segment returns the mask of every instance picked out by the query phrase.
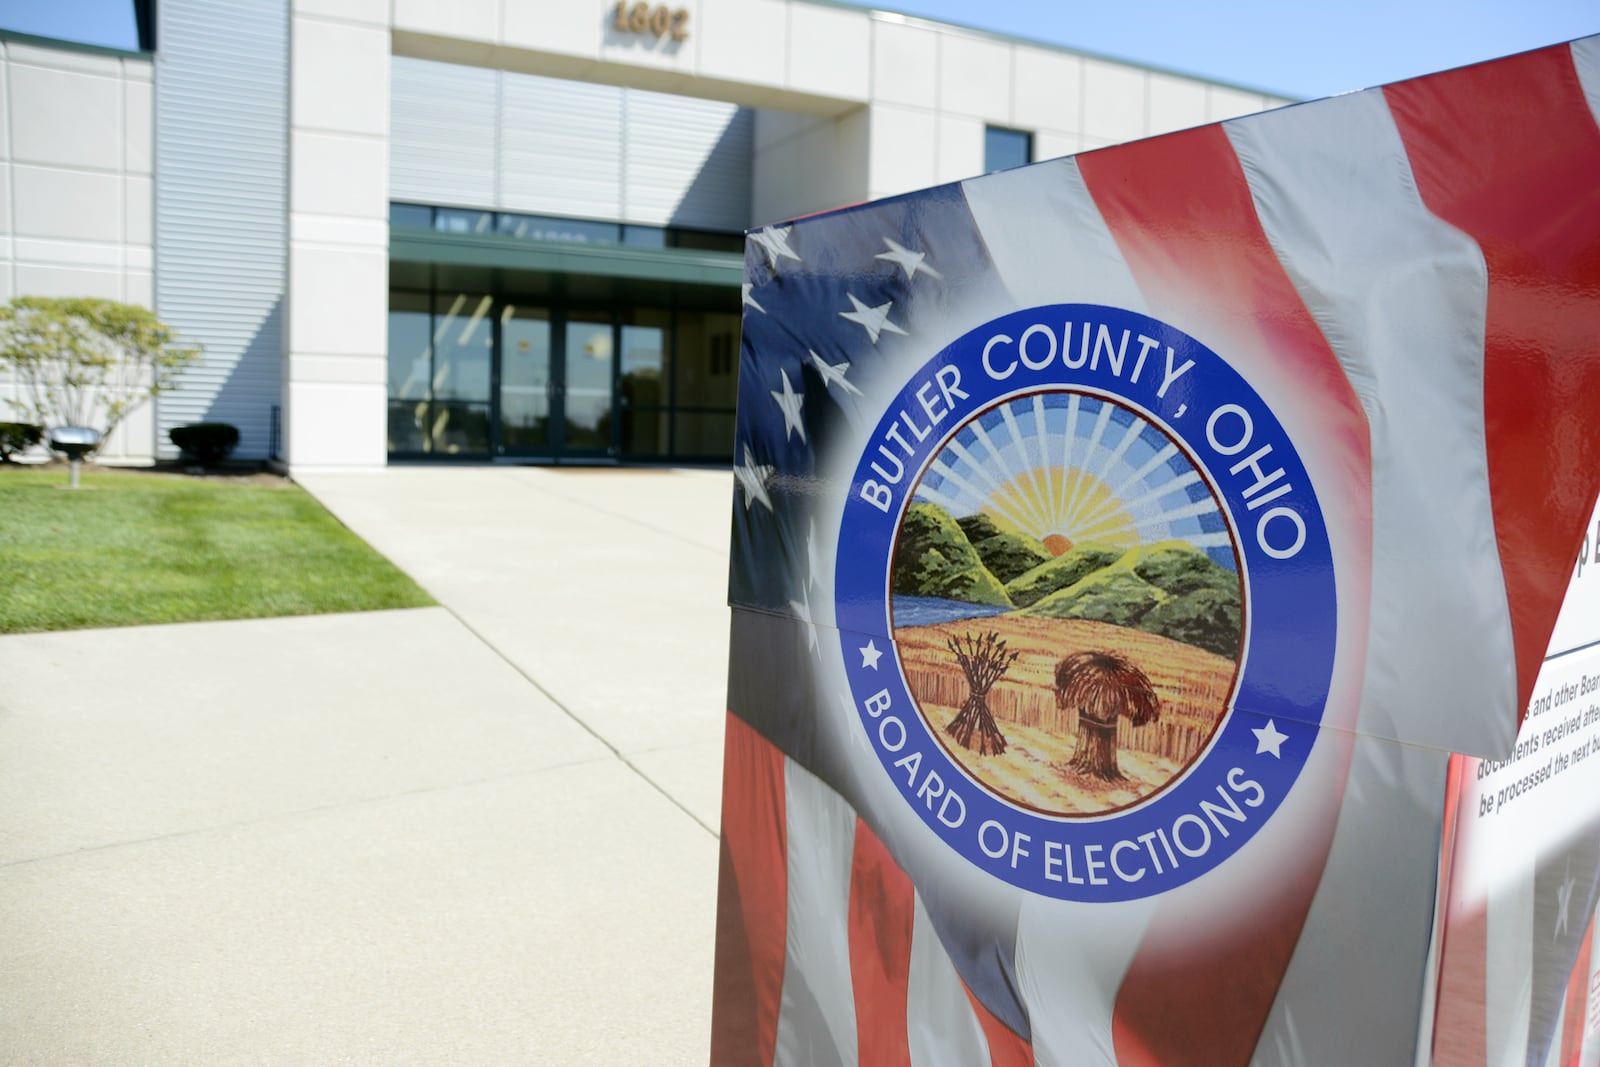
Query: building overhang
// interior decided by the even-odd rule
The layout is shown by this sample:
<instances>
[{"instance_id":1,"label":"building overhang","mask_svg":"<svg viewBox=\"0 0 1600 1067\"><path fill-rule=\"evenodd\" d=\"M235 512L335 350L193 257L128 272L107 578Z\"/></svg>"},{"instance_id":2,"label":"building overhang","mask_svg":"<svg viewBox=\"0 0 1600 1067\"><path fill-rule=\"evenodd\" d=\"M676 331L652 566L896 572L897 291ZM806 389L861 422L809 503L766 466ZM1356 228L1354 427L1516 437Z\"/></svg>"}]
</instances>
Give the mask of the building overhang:
<instances>
[{"instance_id":1,"label":"building overhang","mask_svg":"<svg viewBox=\"0 0 1600 1067\"><path fill-rule=\"evenodd\" d=\"M492 234L463 234L396 228L390 234L389 257L391 261L542 272L699 285L737 287L742 283L744 268L743 257L735 253L542 241Z\"/></svg>"}]
</instances>

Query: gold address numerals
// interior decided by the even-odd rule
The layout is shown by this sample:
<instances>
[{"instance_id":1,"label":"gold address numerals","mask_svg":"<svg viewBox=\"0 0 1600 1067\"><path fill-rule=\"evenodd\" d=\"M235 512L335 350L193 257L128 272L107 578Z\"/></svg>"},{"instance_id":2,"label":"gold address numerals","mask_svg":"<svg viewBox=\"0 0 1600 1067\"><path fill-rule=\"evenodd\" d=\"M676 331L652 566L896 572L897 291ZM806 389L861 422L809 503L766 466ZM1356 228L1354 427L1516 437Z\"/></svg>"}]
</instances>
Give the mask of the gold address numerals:
<instances>
[{"instance_id":1,"label":"gold address numerals","mask_svg":"<svg viewBox=\"0 0 1600 1067\"><path fill-rule=\"evenodd\" d=\"M686 8L669 8L664 5L652 5L642 2L628 3L624 0L618 0L614 9L614 27L617 31L643 34L647 33L677 41L687 39L690 13Z\"/></svg>"}]
</instances>

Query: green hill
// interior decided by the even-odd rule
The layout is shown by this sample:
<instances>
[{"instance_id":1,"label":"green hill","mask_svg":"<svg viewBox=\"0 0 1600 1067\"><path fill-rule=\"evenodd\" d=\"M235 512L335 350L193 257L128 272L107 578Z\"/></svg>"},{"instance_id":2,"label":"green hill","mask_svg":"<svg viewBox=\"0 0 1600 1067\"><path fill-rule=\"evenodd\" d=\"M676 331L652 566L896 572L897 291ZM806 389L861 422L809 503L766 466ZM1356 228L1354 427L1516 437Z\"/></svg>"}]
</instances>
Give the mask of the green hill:
<instances>
[{"instance_id":1,"label":"green hill","mask_svg":"<svg viewBox=\"0 0 1600 1067\"><path fill-rule=\"evenodd\" d=\"M1214 653L1232 658L1238 656L1242 621L1236 585L1232 591L1203 588L1167 600L1155 606L1139 623L1140 629L1199 647Z\"/></svg>"},{"instance_id":2,"label":"green hill","mask_svg":"<svg viewBox=\"0 0 1600 1067\"><path fill-rule=\"evenodd\" d=\"M1169 541L1127 550L1113 560L1092 565L1111 551L1104 546L1084 546L1015 580L1007 587L1016 603L1029 605L1024 613L1041 617L1085 619L1132 627L1232 658L1238 655L1242 624L1238 577L1230 570L1215 563L1202 551L1183 541ZM1057 586L1042 597L1033 595L1040 589L1082 571L1073 583ZM1069 565L1064 563L1076 555L1081 557Z\"/></svg>"},{"instance_id":3,"label":"green hill","mask_svg":"<svg viewBox=\"0 0 1600 1067\"><path fill-rule=\"evenodd\" d=\"M1141 619L1166 598L1165 594L1130 571L1112 565L1095 571L1067 588L1058 590L1035 603L1026 613L1034 616L1065 619L1084 619L1137 628Z\"/></svg>"},{"instance_id":4,"label":"green hill","mask_svg":"<svg viewBox=\"0 0 1600 1067\"><path fill-rule=\"evenodd\" d=\"M1006 583L1029 570L1053 558L1050 552L1038 540L1021 533L1004 530L988 516L980 513L955 520L988 569L1001 583Z\"/></svg>"},{"instance_id":5,"label":"green hill","mask_svg":"<svg viewBox=\"0 0 1600 1067\"><path fill-rule=\"evenodd\" d=\"M892 568L891 583L893 594L951 599L980 604L1011 607L1012 603L1000 581L988 570L979 554L956 521L942 507L918 500L910 505L902 522Z\"/></svg>"},{"instance_id":6,"label":"green hill","mask_svg":"<svg viewBox=\"0 0 1600 1067\"><path fill-rule=\"evenodd\" d=\"M1124 555L1124 549L1090 543L1073 548L1059 557L1049 559L1007 581L1006 589L1013 603L1020 607L1030 606L1047 596L1076 583L1088 575L1115 562Z\"/></svg>"}]
</instances>

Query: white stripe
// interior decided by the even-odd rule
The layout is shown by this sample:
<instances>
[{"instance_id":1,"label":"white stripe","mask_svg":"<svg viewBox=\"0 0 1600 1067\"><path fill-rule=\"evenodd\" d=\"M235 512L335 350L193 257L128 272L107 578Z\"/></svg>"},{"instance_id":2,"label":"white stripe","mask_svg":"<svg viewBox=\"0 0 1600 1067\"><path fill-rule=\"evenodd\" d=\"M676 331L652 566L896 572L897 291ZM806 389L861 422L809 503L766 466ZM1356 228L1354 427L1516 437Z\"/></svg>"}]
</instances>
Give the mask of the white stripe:
<instances>
[{"instance_id":1,"label":"white stripe","mask_svg":"<svg viewBox=\"0 0 1600 1067\"><path fill-rule=\"evenodd\" d=\"M1584 92L1597 123L1600 123L1600 34L1572 42L1570 46L1572 57Z\"/></svg>"},{"instance_id":2,"label":"white stripe","mask_svg":"<svg viewBox=\"0 0 1600 1067\"><path fill-rule=\"evenodd\" d=\"M908 987L906 1027L912 1067L988 1067L991 1062L986 1038L960 979L925 910L920 894L914 898L914 918Z\"/></svg>"},{"instance_id":3,"label":"white stripe","mask_svg":"<svg viewBox=\"0 0 1600 1067\"><path fill-rule=\"evenodd\" d=\"M826 1065L856 1066L858 1045L848 944L848 912L856 814L839 794L788 756L784 757L787 842L786 958L776 1038L775 1067Z\"/></svg>"},{"instance_id":4,"label":"white stripe","mask_svg":"<svg viewBox=\"0 0 1600 1067\"><path fill-rule=\"evenodd\" d=\"M963 191L997 274L1019 308L1058 303L1095 303L1144 312L1147 307L1073 160L1060 159L964 182Z\"/></svg>"},{"instance_id":5,"label":"white stripe","mask_svg":"<svg viewBox=\"0 0 1600 1067\"><path fill-rule=\"evenodd\" d=\"M1019 915L1015 964L1019 988L1028 1009L1036 1067L1078 1067L1085 1064L1116 1064L1112 1024L1116 995L1140 944L1159 897L1118 904L1085 905L1029 897L1024 901Z\"/></svg>"},{"instance_id":6,"label":"white stripe","mask_svg":"<svg viewBox=\"0 0 1600 1067\"><path fill-rule=\"evenodd\" d=\"M1487 901L1485 991L1486 1067L1526 1067L1532 1008L1532 953L1535 897L1534 872L1531 866L1519 876L1492 888Z\"/></svg>"},{"instance_id":7,"label":"white stripe","mask_svg":"<svg viewBox=\"0 0 1600 1067\"><path fill-rule=\"evenodd\" d=\"M1369 636L1357 730L1435 747L1420 748L1355 738L1336 832L1300 944L1287 970L1258 1049L1263 1055L1282 1044L1292 1008L1296 1033L1308 1048L1342 1048L1352 1062L1404 1062L1413 1056L1429 977L1427 943L1436 902L1432 880L1386 877L1379 929L1360 939L1346 936L1356 903L1371 899L1373 871L1414 870L1420 858L1436 853L1443 813L1446 750L1511 744L1515 681L1510 629L1488 499L1482 424L1482 332L1486 275L1477 245L1427 212L1415 190L1404 149L1380 91L1320 101L1313 108L1265 114L1224 124L1242 163L1265 234L1334 351L1366 411L1372 432L1374 549ZM1464 658L1447 633L1471 632L1501 654ZM1452 627L1419 626L1415 596L1426 589L1429 613L1453 620ZM1360 1001L1359 1007L1325 997L1330 975ZM1487 707L1495 712L1472 721L1462 710Z\"/></svg>"},{"instance_id":8,"label":"white stripe","mask_svg":"<svg viewBox=\"0 0 1600 1067\"><path fill-rule=\"evenodd\" d=\"M1483 422L1484 330L1487 276L1481 252L1473 241L1429 212L1420 199L1398 131L1380 90L1319 101L1312 116L1291 108L1224 125L1247 175L1257 213L1274 250L1330 344L1367 413L1373 457L1373 565L1370 622L1359 732L1432 747L1493 757L1512 746L1516 722L1515 655L1489 497ZM1451 620L1451 626L1418 625L1418 590L1426 590L1428 616ZM1459 634L1471 634L1478 654L1462 657Z\"/></svg>"}]
</instances>

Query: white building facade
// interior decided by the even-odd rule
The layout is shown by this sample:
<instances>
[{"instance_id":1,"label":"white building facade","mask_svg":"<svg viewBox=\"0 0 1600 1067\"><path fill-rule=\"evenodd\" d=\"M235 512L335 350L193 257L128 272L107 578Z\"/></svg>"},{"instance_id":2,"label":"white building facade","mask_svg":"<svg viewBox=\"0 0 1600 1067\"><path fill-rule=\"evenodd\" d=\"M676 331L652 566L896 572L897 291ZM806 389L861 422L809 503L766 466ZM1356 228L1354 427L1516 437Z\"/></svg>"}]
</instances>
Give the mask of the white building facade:
<instances>
[{"instance_id":1,"label":"white building facade","mask_svg":"<svg viewBox=\"0 0 1600 1067\"><path fill-rule=\"evenodd\" d=\"M184 422L227 421L242 430L236 458L277 458L293 470L374 468L399 459L625 462L723 460L731 454L744 230L770 222L1277 106L1284 99L1048 46L877 10L805 0L688 0L684 4L483 0L162 0L156 4L152 52L120 52L10 35L1 40L0 295L98 295L144 304L207 351L203 363L117 431L104 454L133 462L176 454L165 433Z\"/></svg>"}]
</instances>

